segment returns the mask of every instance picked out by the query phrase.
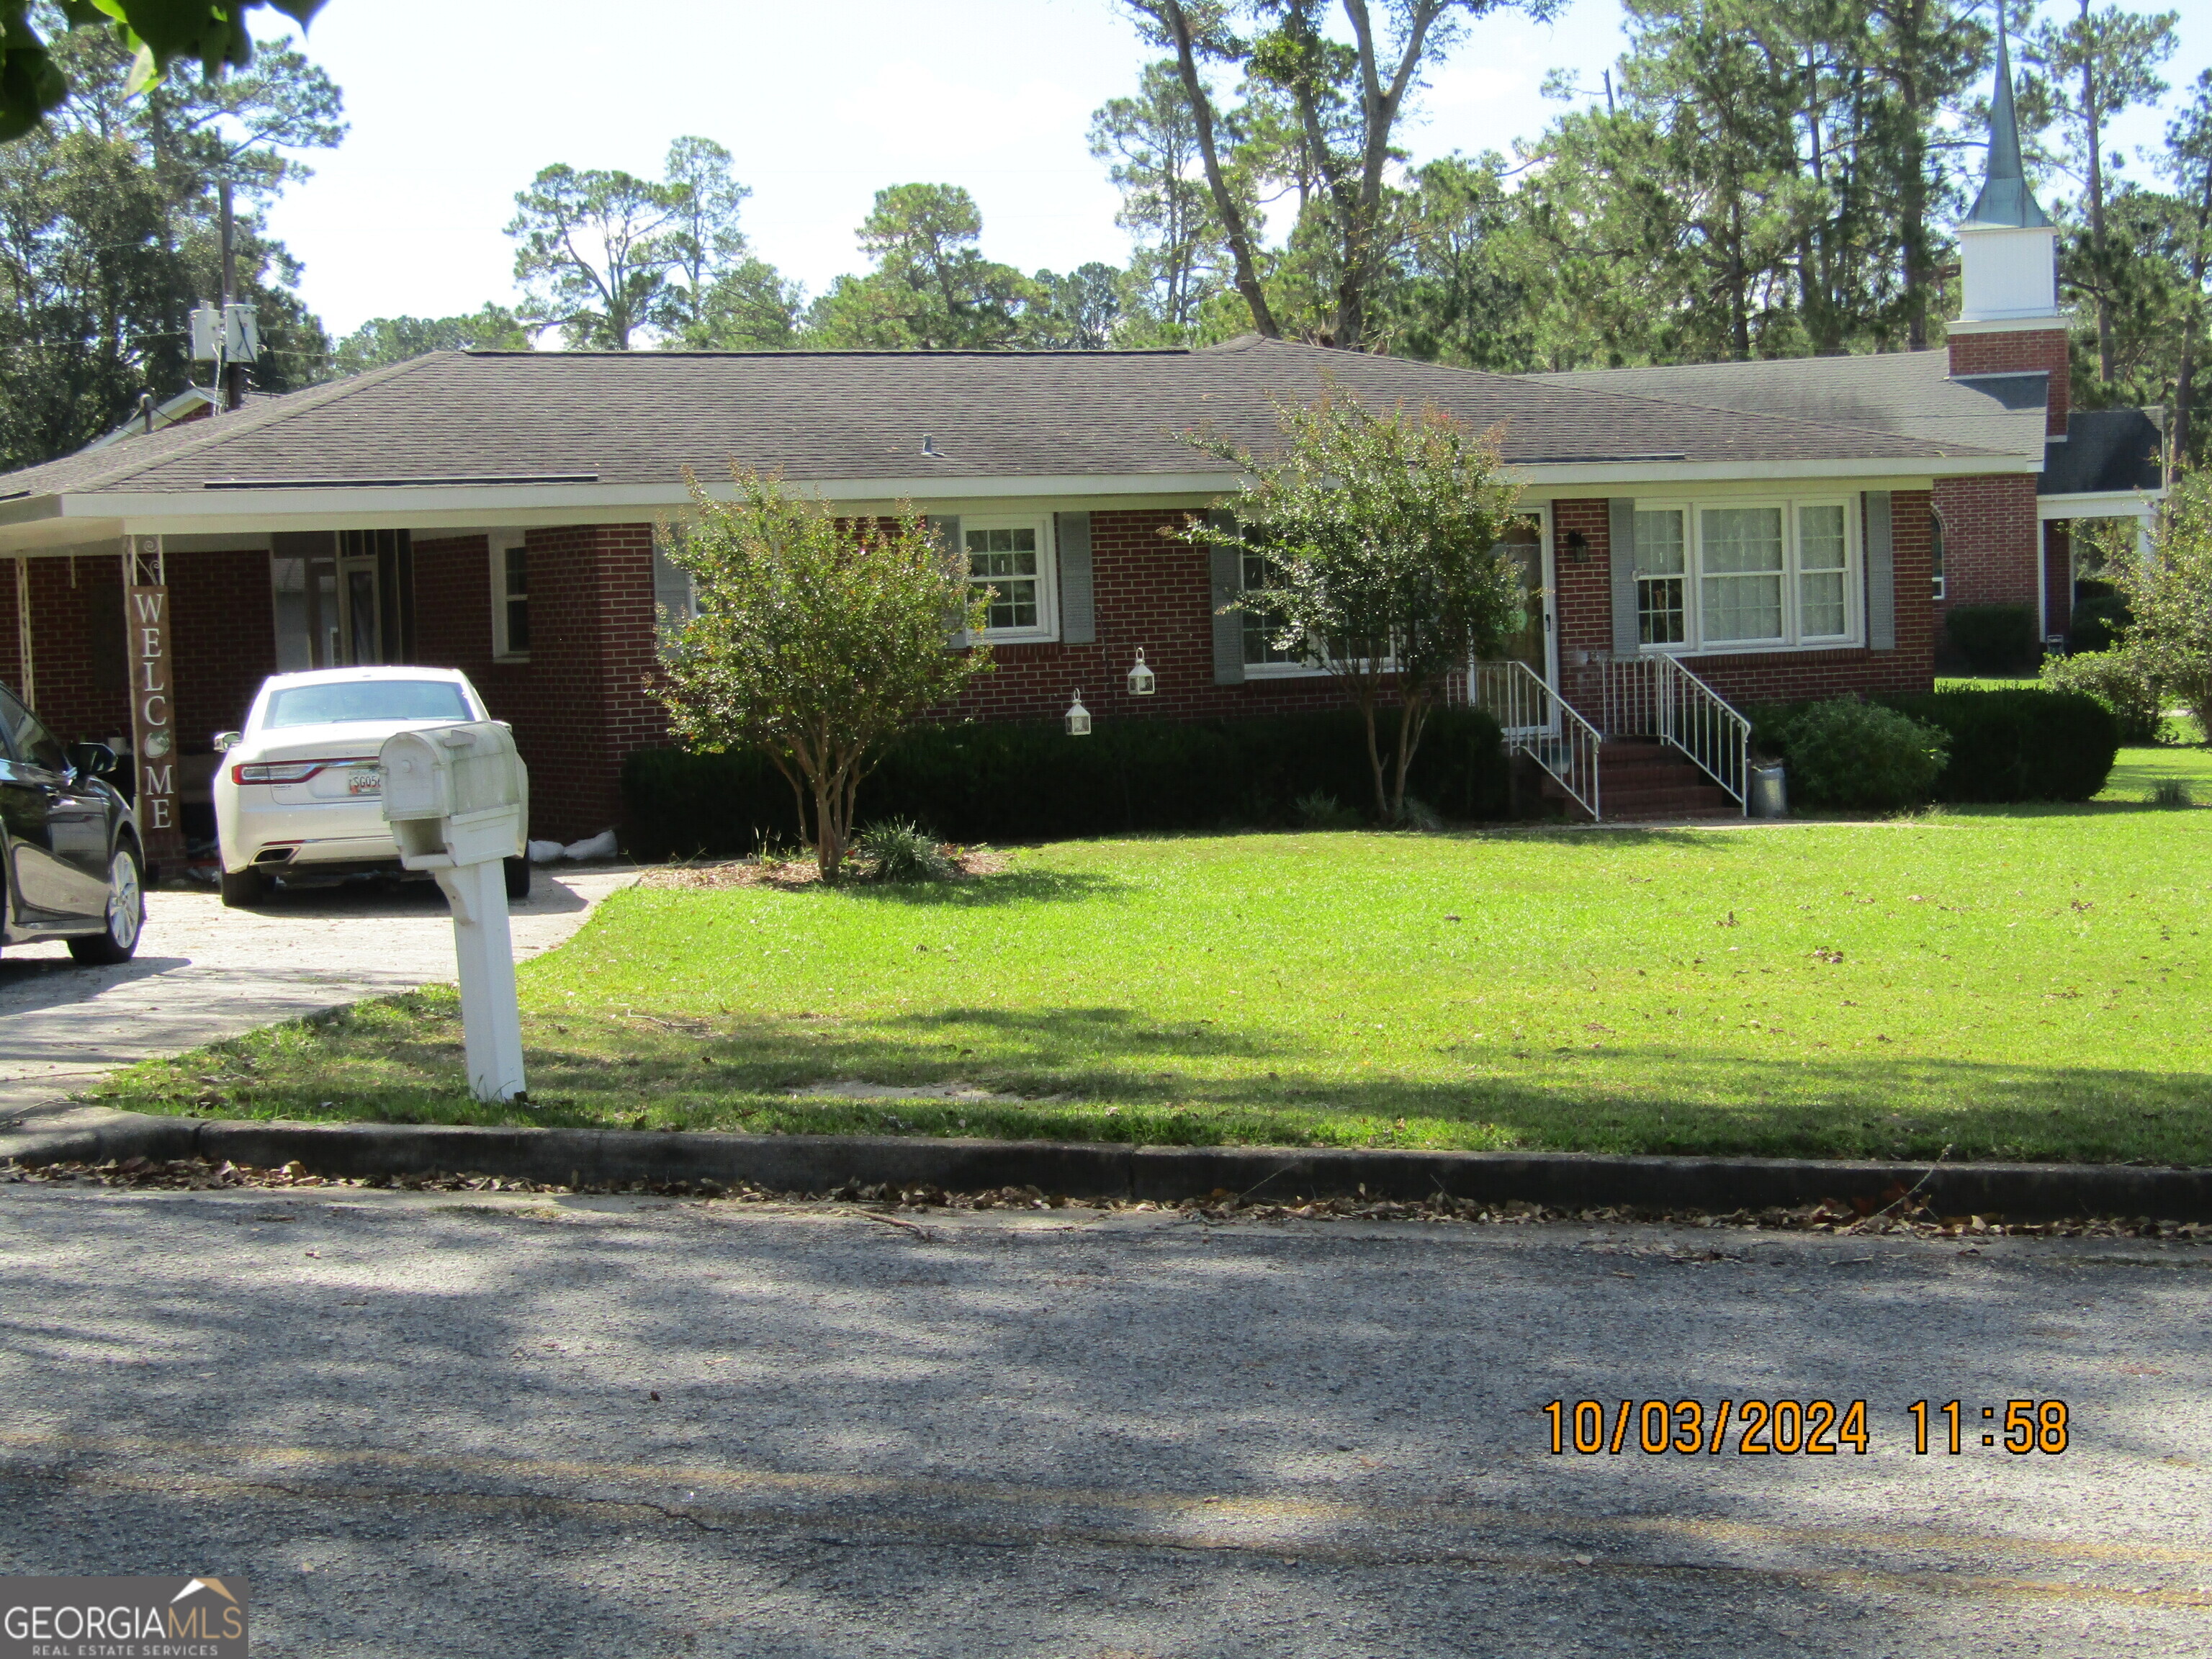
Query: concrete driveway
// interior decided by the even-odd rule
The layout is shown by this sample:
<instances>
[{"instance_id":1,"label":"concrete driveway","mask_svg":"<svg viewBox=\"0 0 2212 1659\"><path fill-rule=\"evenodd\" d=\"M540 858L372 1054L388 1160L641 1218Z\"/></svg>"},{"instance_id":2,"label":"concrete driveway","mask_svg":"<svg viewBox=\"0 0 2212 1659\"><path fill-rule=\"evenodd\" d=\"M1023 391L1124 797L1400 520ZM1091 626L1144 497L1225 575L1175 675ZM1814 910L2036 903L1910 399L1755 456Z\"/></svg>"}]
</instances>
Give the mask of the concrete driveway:
<instances>
[{"instance_id":1,"label":"concrete driveway","mask_svg":"<svg viewBox=\"0 0 2212 1659\"><path fill-rule=\"evenodd\" d=\"M428 882L277 893L258 911L226 910L212 891L164 890L149 893L148 925L137 958L117 969L78 968L61 944L10 948L0 955L0 1126L54 1127L75 1109L66 1100L106 1071L360 1000L455 977L452 923L441 893ZM600 898L636 879L633 868L534 872L532 896L510 912L518 960L548 950L573 936Z\"/></svg>"}]
</instances>

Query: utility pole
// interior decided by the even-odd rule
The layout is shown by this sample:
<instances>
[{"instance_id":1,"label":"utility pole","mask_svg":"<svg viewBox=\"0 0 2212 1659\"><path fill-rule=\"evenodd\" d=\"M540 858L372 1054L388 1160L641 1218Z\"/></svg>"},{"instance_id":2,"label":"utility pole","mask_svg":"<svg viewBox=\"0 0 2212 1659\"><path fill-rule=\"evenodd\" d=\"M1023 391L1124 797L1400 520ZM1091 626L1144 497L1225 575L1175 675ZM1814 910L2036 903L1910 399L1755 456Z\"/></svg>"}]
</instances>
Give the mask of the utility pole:
<instances>
[{"instance_id":1,"label":"utility pole","mask_svg":"<svg viewBox=\"0 0 2212 1659\"><path fill-rule=\"evenodd\" d=\"M221 293L219 313L227 337L233 307L237 301L233 183L228 178L219 182L221 254ZM222 408L235 411L243 404L247 370L246 362L235 360L227 349L220 361Z\"/></svg>"}]
</instances>

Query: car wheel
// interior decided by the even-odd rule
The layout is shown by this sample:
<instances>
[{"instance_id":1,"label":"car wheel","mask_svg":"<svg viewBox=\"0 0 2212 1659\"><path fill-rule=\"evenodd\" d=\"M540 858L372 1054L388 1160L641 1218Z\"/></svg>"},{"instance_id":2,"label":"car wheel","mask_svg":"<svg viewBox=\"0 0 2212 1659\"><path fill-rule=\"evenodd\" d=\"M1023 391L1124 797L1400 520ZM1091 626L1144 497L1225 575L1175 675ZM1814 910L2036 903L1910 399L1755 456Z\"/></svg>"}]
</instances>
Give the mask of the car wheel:
<instances>
[{"instance_id":1,"label":"car wheel","mask_svg":"<svg viewBox=\"0 0 2212 1659\"><path fill-rule=\"evenodd\" d=\"M251 866L240 872L222 871L220 884L222 902L225 908L250 908L260 904L266 896L266 884L260 871Z\"/></svg>"},{"instance_id":2,"label":"car wheel","mask_svg":"<svg viewBox=\"0 0 2212 1659\"><path fill-rule=\"evenodd\" d=\"M531 893L531 867L526 858L507 858L504 861L505 893L510 901L526 900Z\"/></svg>"},{"instance_id":3,"label":"car wheel","mask_svg":"<svg viewBox=\"0 0 2212 1659\"><path fill-rule=\"evenodd\" d=\"M79 963L112 965L130 961L137 950L145 918L145 901L138 854L127 843L118 846L112 858L104 929L100 934L68 940L70 951Z\"/></svg>"}]
</instances>

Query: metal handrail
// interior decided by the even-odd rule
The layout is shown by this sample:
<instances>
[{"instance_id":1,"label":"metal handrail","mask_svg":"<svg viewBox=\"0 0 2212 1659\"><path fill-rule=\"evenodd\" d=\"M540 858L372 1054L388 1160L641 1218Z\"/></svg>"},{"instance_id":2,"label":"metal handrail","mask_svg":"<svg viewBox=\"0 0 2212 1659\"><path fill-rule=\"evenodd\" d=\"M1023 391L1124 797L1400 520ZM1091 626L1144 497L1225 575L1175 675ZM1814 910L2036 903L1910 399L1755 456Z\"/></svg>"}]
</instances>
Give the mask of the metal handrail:
<instances>
[{"instance_id":1,"label":"metal handrail","mask_svg":"<svg viewBox=\"0 0 2212 1659\"><path fill-rule=\"evenodd\" d=\"M1654 737L1685 755L1747 812L1750 721L1676 659L1664 653L1599 657L1588 665L1598 681L1595 702L1607 735Z\"/></svg>"},{"instance_id":2,"label":"metal handrail","mask_svg":"<svg viewBox=\"0 0 2212 1659\"><path fill-rule=\"evenodd\" d=\"M1599 752L1604 741L1600 732L1524 662L1514 660L1474 664L1469 687L1472 702L1492 712L1499 723L1509 750L1529 754L1595 822L1601 818Z\"/></svg>"}]
</instances>

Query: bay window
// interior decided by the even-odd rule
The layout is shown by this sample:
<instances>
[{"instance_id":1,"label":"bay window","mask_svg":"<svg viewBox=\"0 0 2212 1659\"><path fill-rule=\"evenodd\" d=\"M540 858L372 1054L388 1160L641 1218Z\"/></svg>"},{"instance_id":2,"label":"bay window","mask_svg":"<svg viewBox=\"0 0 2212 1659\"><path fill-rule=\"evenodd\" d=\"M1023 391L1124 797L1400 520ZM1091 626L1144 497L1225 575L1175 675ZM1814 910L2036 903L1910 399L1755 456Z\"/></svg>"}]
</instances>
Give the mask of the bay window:
<instances>
[{"instance_id":1,"label":"bay window","mask_svg":"<svg viewBox=\"0 0 2212 1659\"><path fill-rule=\"evenodd\" d=\"M1854 600L1858 538L1848 500L1643 503L1634 512L1634 567L1638 641L1644 648L1744 651L1851 643L1857 635L1859 608Z\"/></svg>"}]
</instances>

